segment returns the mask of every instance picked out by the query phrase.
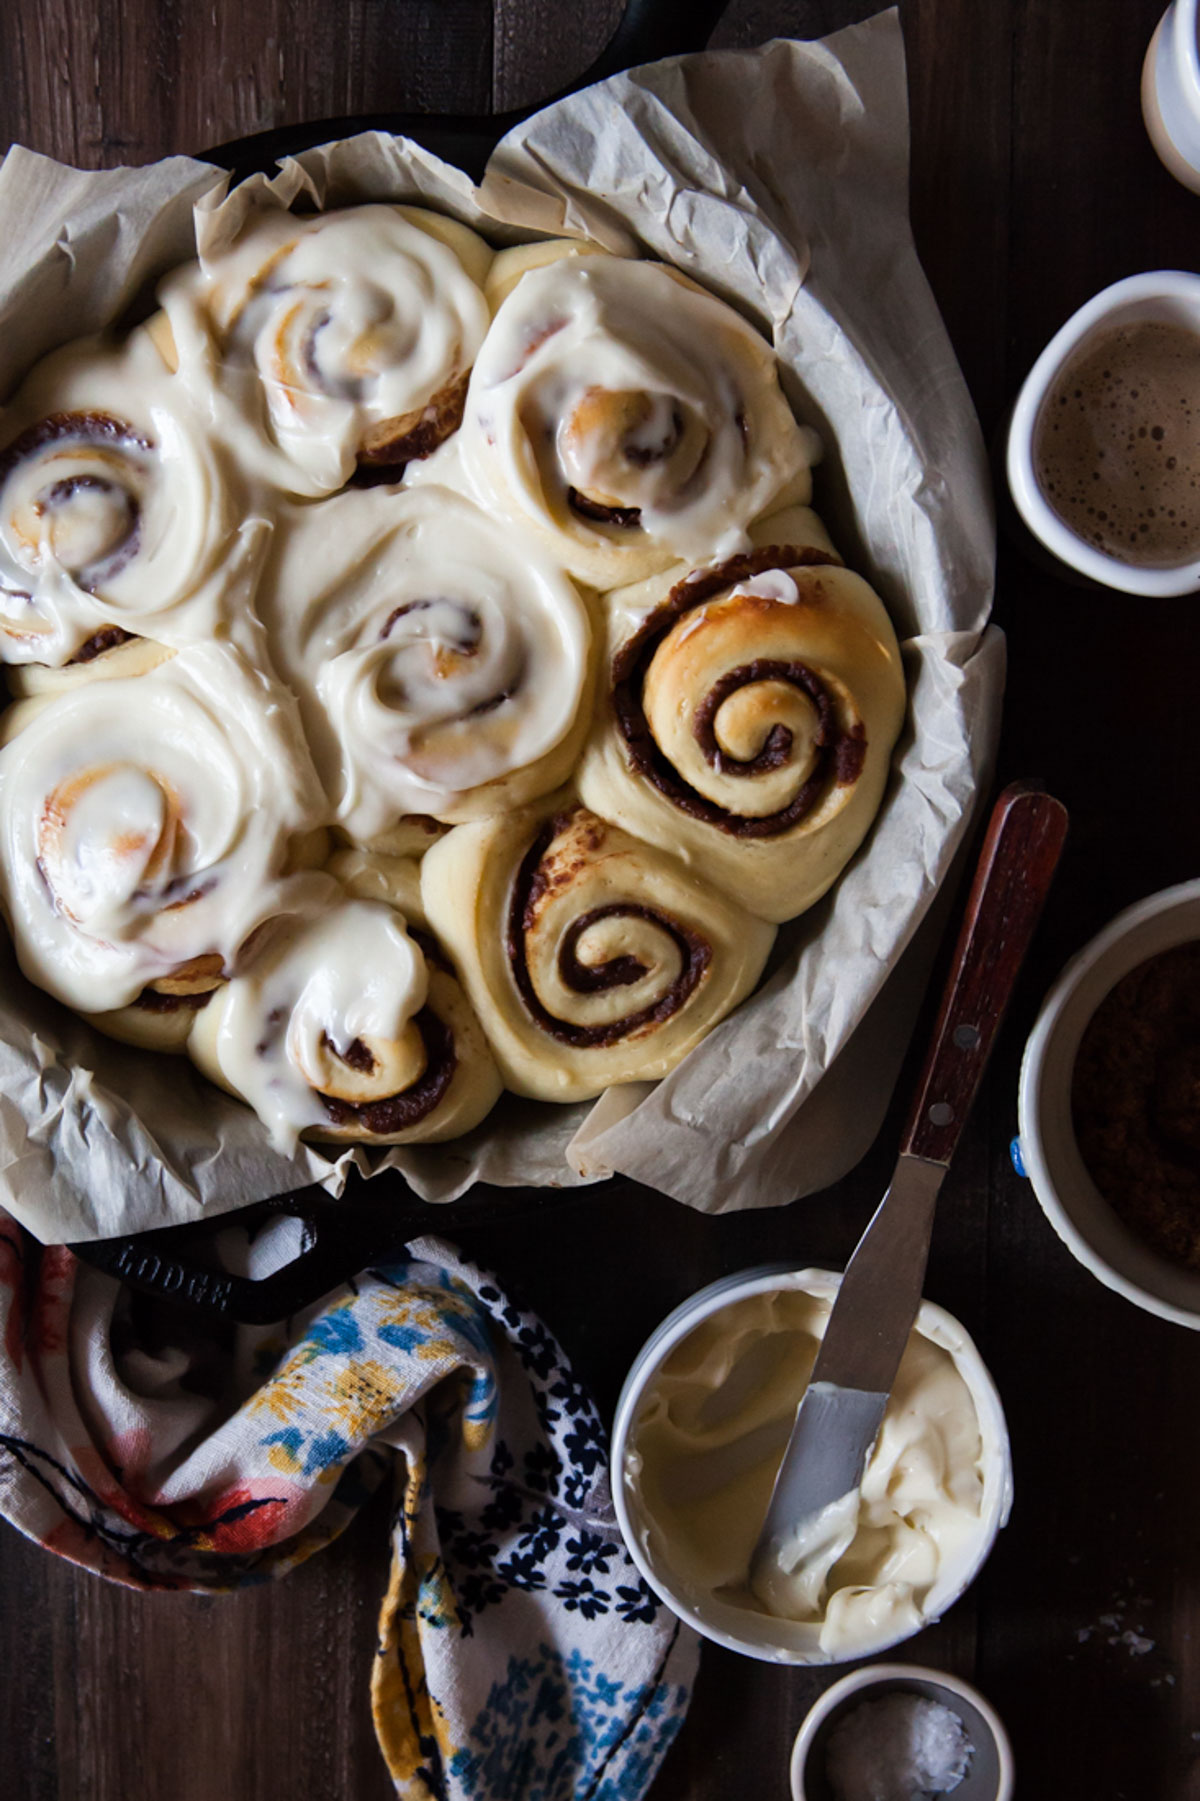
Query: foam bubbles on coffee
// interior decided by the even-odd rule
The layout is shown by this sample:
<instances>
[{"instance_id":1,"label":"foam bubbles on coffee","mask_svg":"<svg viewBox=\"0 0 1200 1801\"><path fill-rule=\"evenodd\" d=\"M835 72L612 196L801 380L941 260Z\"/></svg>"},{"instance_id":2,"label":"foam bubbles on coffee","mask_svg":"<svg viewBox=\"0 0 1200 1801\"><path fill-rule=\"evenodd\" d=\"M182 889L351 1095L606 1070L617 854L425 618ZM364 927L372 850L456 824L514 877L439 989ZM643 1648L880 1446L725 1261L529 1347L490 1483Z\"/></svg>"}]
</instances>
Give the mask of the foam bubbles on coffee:
<instances>
[{"instance_id":1,"label":"foam bubbles on coffee","mask_svg":"<svg viewBox=\"0 0 1200 1801\"><path fill-rule=\"evenodd\" d=\"M1200 334L1181 325L1139 321L1097 335L1065 366L1039 411L1033 446L1037 481L1048 503L1074 533L1109 556L1145 567L1171 567L1200 556Z\"/></svg>"}]
</instances>

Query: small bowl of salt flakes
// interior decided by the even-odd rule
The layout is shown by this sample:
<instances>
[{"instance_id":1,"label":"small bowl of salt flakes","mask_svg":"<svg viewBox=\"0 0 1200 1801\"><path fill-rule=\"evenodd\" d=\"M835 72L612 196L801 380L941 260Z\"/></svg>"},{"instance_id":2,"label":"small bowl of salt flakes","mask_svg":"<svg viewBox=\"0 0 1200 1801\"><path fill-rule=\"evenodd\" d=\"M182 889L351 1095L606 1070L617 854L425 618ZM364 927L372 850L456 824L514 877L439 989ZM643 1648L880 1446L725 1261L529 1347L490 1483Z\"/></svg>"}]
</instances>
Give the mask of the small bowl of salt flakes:
<instances>
[{"instance_id":1,"label":"small bowl of salt flakes","mask_svg":"<svg viewBox=\"0 0 1200 1801\"><path fill-rule=\"evenodd\" d=\"M835 1682L811 1709L797 1736L791 1762L791 1790L794 1801L939 1801L943 1795L957 1801L1011 1801L1015 1786L1011 1747L1001 1720L983 1696L961 1679L933 1669L898 1663L869 1665Z\"/></svg>"}]
</instances>

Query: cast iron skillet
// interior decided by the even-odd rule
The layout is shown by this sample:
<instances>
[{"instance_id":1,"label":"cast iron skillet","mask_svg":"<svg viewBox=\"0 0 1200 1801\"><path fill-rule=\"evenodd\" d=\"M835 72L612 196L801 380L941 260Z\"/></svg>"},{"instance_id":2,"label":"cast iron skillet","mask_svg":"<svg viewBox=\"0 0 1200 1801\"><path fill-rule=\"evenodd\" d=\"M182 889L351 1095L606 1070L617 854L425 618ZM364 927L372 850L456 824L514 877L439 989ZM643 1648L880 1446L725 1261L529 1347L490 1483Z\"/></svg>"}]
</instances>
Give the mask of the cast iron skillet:
<instances>
[{"instance_id":1,"label":"cast iron skillet","mask_svg":"<svg viewBox=\"0 0 1200 1801\"><path fill-rule=\"evenodd\" d=\"M367 1183L356 1177L340 1201L316 1187L284 1194L192 1224L70 1246L80 1258L143 1291L179 1300L217 1318L248 1324L270 1324L302 1309L367 1266L396 1255L409 1239L424 1232L496 1218L498 1213L527 1213L562 1200L555 1190L490 1191L454 1202L452 1214L415 1196L397 1172L389 1171ZM393 113L339 118L282 127L236 140L201 153L203 158L231 171L235 179L273 168L280 158L317 145L373 129L411 138L478 180L495 145L509 129L536 110L532 107L484 117ZM643 62L705 47L727 0L629 0L615 34L597 61L555 99ZM221 1264L215 1241L226 1228L237 1225L253 1235L280 1213L300 1218L305 1229L301 1254L271 1275L257 1280L229 1274Z\"/></svg>"}]
</instances>

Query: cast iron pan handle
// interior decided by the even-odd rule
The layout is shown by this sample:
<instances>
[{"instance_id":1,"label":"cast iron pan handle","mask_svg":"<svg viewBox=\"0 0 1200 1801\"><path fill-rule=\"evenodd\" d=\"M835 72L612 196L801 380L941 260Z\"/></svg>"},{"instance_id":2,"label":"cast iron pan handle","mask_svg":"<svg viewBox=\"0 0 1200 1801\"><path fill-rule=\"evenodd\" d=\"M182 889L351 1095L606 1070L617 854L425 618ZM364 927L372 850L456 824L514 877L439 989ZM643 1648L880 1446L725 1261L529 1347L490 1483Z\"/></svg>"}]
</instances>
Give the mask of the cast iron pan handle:
<instances>
[{"instance_id":1,"label":"cast iron pan handle","mask_svg":"<svg viewBox=\"0 0 1200 1801\"><path fill-rule=\"evenodd\" d=\"M533 1190L507 1196L468 1197L448 1206L423 1202L400 1184L398 1176L377 1177L370 1190L358 1179L339 1200L317 1187L287 1193L192 1224L158 1229L130 1237L78 1243L69 1247L80 1259L140 1291L183 1303L212 1317L249 1325L269 1325L297 1314L370 1266L394 1260L410 1238L494 1219L501 1210L512 1216L564 1201L560 1190ZM254 1236L268 1221L282 1213L302 1220L305 1229L301 1253L267 1277L255 1278L232 1274L220 1266L213 1247L217 1235L234 1226Z\"/></svg>"},{"instance_id":2,"label":"cast iron pan handle","mask_svg":"<svg viewBox=\"0 0 1200 1801\"><path fill-rule=\"evenodd\" d=\"M728 0L628 0L617 30L597 60L565 88L535 105L480 117L429 113L400 113L361 115L285 126L244 137L199 153L200 157L232 171L237 179L258 170L270 170L278 160L320 143L375 129L415 139L479 181L493 147L508 130L550 102L640 63L704 48Z\"/></svg>"}]
</instances>

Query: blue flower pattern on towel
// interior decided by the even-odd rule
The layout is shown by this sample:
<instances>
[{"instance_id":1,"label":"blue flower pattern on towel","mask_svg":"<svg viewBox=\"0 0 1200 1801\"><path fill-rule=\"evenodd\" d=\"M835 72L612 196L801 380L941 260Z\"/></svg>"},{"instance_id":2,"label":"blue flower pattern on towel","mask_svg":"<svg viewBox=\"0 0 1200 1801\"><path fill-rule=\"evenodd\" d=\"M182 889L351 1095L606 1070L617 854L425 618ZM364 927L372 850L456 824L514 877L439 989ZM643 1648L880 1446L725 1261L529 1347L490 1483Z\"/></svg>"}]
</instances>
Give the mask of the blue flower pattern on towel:
<instances>
[{"instance_id":1,"label":"blue flower pattern on towel","mask_svg":"<svg viewBox=\"0 0 1200 1801\"><path fill-rule=\"evenodd\" d=\"M75 1421L70 1318L76 1265L66 1250L33 1248L0 1213L0 1511L61 1555L138 1588L225 1590L281 1575L332 1540L391 1471L395 1482L391 1573L379 1621L371 1701L381 1748L402 1801L638 1801L683 1719L697 1646L642 1581L619 1536L607 1482L605 1433L595 1408L544 1324L517 1308L446 1245L427 1240L388 1267L367 1272L311 1316L242 1344L238 1355L257 1386L226 1418L205 1413L192 1434L179 1431L180 1407L124 1386L112 1361L87 1368L102 1453L85 1471L63 1450L83 1429L59 1426L52 1409ZM117 1289L90 1288L95 1325L79 1342L108 1344ZM158 1431L182 1450L167 1492L157 1487ZM35 1295L37 1338L23 1311Z\"/></svg>"}]
</instances>

